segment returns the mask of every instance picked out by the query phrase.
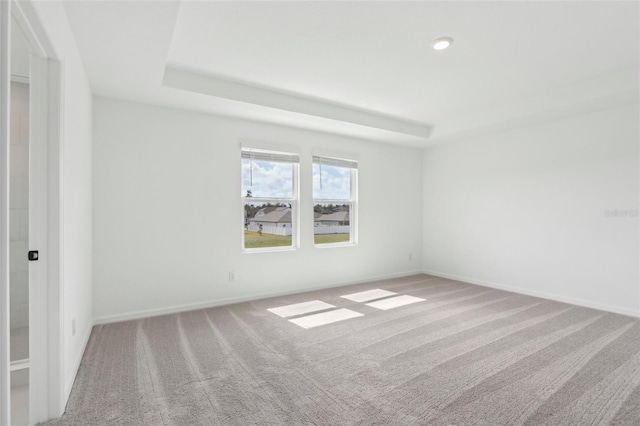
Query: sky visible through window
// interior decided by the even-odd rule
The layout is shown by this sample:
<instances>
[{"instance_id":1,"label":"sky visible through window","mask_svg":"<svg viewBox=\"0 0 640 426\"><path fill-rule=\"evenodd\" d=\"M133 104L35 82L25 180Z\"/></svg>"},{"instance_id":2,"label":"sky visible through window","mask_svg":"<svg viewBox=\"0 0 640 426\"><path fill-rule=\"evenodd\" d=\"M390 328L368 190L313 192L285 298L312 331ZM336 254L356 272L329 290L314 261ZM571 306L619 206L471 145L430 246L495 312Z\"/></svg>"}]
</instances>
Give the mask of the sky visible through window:
<instances>
[{"instance_id":1,"label":"sky visible through window","mask_svg":"<svg viewBox=\"0 0 640 426\"><path fill-rule=\"evenodd\" d=\"M351 198L351 190L350 169L348 168L326 165L321 165L313 163L313 199L328 199L347 200ZM322 175L320 172L322 169Z\"/></svg>"},{"instance_id":2,"label":"sky visible through window","mask_svg":"<svg viewBox=\"0 0 640 426\"><path fill-rule=\"evenodd\" d=\"M290 163L284 163L269 161L261 161L242 159L242 196L245 197L250 189L252 197L275 198L292 198L293 192L293 165Z\"/></svg>"},{"instance_id":3,"label":"sky visible through window","mask_svg":"<svg viewBox=\"0 0 640 426\"><path fill-rule=\"evenodd\" d=\"M292 164L269 161L242 159L242 197L246 196L247 191L251 191L252 197L277 198L292 198L293 182ZM313 199L327 199L346 200L350 199L351 193L350 168L325 165L313 163ZM320 172L322 169L322 177Z\"/></svg>"}]
</instances>

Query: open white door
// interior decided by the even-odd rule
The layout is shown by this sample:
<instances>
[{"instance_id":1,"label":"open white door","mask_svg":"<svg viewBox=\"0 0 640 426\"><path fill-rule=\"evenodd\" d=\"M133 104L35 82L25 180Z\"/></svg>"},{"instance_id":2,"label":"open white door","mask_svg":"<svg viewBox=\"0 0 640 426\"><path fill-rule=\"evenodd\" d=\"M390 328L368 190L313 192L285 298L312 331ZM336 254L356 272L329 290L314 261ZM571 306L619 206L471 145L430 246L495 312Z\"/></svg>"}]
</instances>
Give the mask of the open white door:
<instances>
[{"instance_id":1,"label":"open white door","mask_svg":"<svg viewBox=\"0 0 640 426\"><path fill-rule=\"evenodd\" d=\"M59 233L60 206L59 199L61 157L58 142L59 128L58 123L60 75L58 62L32 54L30 80L30 120L29 227L29 251L37 255L29 262L30 338L30 380L29 392L31 425L61 415L64 409L63 403L62 326L62 300L60 288L59 265L60 260Z\"/></svg>"}]
</instances>

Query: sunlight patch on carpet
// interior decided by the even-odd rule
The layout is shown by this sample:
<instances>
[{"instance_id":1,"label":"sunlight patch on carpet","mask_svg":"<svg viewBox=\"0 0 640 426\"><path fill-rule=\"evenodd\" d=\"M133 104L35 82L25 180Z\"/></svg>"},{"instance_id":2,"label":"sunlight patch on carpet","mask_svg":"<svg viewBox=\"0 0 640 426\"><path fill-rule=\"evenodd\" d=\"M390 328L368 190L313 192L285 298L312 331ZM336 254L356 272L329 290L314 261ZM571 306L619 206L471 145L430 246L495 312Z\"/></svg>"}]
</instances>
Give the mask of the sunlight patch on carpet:
<instances>
[{"instance_id":1,"label":"sunlight patch on carpet","mask_svg":"<svg viewBox=\"0 0 640 426\"><path fill-rule=\"evenodd\" d=\"M336 310L304 316L299 318L291 319L289 321L297 325L306 329L320 326L357 317L363 316L363 314L347 309L338 309Z\"/></svg>"},{"instance_id":2,"label":"sunlight patch on carpet","mask_svg":"<svg viewBox=\"0 0 640 426\"><path fill-rule=\"evenodd\" d=\"M390 298L368 303L366 305L382 310L387 310L423 301L425 301L425 299L407 295L404 295L396 297Z\"/></svg>"},{"instance_id":3,"label":"sunlight patch on carpet","mask_svg":"<svg viewBox=\"0 0 640 426\"><path fill-rule=\"evenodd\" d=\"M379 289L374 289L366 291L345 295L340 297L361 303L394 295L398 294L396 293L385 290Z\"/></svg>"},{"instance_id":4,"label":"sunlight patch on carpet","mask_svg":"<svg viewBox=\"0 0 640 426\"><path fill-rule=\"evenodd\" d=\"M335 306L318 300L312 300L314 301L305 302L267 309L269 311L281 317L285 318L319 311L328 309L335 308Z\"/></svg>"}]
</instances>

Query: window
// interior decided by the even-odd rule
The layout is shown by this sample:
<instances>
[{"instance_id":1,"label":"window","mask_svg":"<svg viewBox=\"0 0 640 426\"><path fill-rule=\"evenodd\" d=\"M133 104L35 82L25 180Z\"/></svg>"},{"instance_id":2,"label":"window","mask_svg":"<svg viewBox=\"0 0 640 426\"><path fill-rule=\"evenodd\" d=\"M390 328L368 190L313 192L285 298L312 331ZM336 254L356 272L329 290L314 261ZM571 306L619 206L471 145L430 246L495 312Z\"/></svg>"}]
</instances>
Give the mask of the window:
<instances>
[{"instance_id":1,"label":"window","mask_svg":"<svg viewBox=\"0 0 640 426\"><path fill-rule=\"evenodd\" d=\"M244 226L243 235L243 246L244 250L259 251L292 248L297 247L297 216L299 156L296 154L252 149L242 147L242 184L243 222Z\"/></svg>"},{"instance_id":2,"label":"window","mask_svg":"<svg viewBox=\"0 0 640 426\"><path fill-rule=\"evenodd\" d=\"M357 198L357 161L325 157L313 156L313 192L314 214L314 241L316 245L341 244L356 244Z\"/></svg>"}]
</instances>

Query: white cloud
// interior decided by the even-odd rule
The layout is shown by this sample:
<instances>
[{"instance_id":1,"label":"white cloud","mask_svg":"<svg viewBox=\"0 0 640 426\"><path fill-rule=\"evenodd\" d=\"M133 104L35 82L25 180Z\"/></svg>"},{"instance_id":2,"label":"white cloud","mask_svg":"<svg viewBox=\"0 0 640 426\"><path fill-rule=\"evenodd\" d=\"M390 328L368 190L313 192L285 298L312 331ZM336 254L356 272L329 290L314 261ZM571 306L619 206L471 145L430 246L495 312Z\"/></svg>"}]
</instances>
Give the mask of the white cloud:
<instances>
[{"instance_id":1,"label":"white cloud","mask_svg":"<svg viewBox=\"0 0 640 426\"><path fill-rule=\"evenodd\" d=\"M319 199L350 199L350 169L346 168L326 165L322 165L322 169L319 164L313 164L313 197ZM323 171L320 174L320 168Z\"/></svg>"},{"instance_id":2,"label":"white cloud","mask_svg":"<svg viewBox=\"0 0 640 426\"><path fill-rule=\"evenodd\" d=\"M253 197L286 198L291 198L293 185L292 176L292 164L285 163L262 161L251 161L247 159L242 159L242 196L246 196L247 190L251 190Z\"/></svg>"},{"instance_id":3,"label":"white cloud","mask_svg":"<svg viewBox=\"0 0 640 426\"><path fill-rule=\"evenodd\" d=\"M247 195L247 190L252 190L252 197L283 198L288 198L292 196L293 173L291 164L285 163L242 159L242 196ZM322 174L318 164L313 164L313 197L319 199L350 200L350 193L351 177L349 168L322 165Z\"/></svg>"}]
</instances>

